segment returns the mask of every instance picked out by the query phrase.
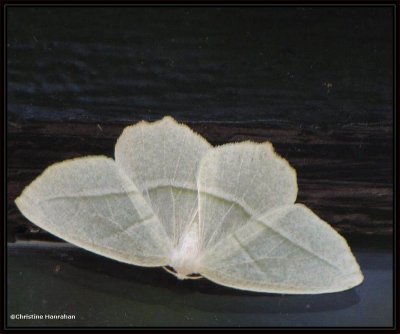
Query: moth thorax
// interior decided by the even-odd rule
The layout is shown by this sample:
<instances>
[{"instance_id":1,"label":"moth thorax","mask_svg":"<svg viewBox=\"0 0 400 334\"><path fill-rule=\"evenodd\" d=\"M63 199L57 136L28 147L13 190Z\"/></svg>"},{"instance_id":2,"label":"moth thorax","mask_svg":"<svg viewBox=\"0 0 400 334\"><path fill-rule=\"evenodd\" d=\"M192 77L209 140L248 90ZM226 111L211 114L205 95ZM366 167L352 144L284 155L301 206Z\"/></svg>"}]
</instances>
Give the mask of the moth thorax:
<instances>
[{"instance_id":1,"label":"moth thorax","mask_svg":"<svg viewBox=\"0 0 400 334\"><path fill-rule=\"evenodd\" d=\"M198 232L196 228L196 224L192 224L190 228L185 232L182 235L178 244L172 253L170 266L174 268L177 274L176 275L178 278L183 279L188 278L187 276L194 273L197 273L199 268L198 267L199 243L199 239Z\"/></svg>"}]
</instances>

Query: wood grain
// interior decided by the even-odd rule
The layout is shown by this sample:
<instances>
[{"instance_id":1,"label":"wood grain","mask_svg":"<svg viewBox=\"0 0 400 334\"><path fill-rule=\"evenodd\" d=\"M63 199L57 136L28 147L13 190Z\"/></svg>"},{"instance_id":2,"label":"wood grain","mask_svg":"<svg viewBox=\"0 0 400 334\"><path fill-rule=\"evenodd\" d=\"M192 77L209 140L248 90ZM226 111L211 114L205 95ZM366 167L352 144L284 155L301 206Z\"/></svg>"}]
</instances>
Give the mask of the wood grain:
<instances>
[{"instance_id":1,"label":"wood grain","mask_svg":"<svg viewBox=\"0 0 400 334\"><path fill-rule=\"evenodd\" d=\"M392 129L378 124L366 127L348 126L332 131L303 129L299 127L280 127L257 123L250 124L188 123L192 128L206 138L214 145L243 140L264 141L271 141L278 153L287 159L297 169L299 188L298 201L306 204L336 229L344 234L381 235L392 235L392 200L393 194L391 174L392 162L391 158L392 136ZM8 144L8 212L9 236L10 240L20 237L25 238L46 238L46 234L42 233L20 214L13 202L23 189L49 165L58 161L81 156L103 154L112 157L115 143L125 125L118 124L58 123L13 124L9 125Z\"/></svg>"},{"instance_id":2,"label":"wood grain","mask_svg":"<svg viewBox=\"0 0 400 334\"><path fill-rule=\"evenodd\" d=\"M18 238L48 238L48 234L40 232L20 214L13 203L16 195L50 164L70 158L93 154L113 155L114 145L123 128L140 120L156 120L167 114L188 124L215 145L242 140L271 141L279 153L297 169L299 186L298 201L305 203L340 232L364 237L370 235L391 237L393 228L393 12L393 7L308 6L190 7L31 7L10 6L7 13L7 160L8 184L7 204L9 241Z\"/></svg>"}]
</instances>

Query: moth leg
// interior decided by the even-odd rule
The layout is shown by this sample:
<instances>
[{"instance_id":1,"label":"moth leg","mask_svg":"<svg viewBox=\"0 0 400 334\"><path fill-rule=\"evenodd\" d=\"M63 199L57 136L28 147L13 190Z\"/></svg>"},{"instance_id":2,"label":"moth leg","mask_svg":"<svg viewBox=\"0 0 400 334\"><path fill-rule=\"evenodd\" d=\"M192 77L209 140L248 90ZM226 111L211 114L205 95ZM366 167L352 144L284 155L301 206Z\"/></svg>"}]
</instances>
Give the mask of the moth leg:
<instances>
[{"instance_id":1,"label":"moth leg","mask_svg":"<svg viewBox=\"0 0 400 334\"><path fill-rule=\"evenodd\" d=\"M199 279L203 278L203 276L199 274L191 274L183 276L179 274L172 269L172 270L166 266L161 267L169 273L175 276L179 279L183 280L184 279Z\"/></svg>"}]
</instances>

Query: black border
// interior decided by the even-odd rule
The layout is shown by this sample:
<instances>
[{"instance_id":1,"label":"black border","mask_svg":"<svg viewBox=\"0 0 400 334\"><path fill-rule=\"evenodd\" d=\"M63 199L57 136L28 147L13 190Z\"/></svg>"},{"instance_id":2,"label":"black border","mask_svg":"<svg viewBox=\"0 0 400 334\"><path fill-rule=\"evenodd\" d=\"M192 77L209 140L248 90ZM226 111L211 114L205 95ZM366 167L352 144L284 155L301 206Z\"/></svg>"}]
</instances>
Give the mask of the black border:
<instances>
[{"instance_id":1,"label":"black border","mask_svg":"<svg viewBox=\"0 0 400 334\"><path fill-rule=\"evenodd\" d=\"M3 310L1 331L23 332L33 330L59 331L74 330L96 331L101 330L130 330L134 331L153 330L190 330L203 329L234 330L258 330L262 329L287 330L340 330L344 329L353 330L364 330L380 332L386 330L397 332L399 328L397 314L397 299L398 295L397 286L398 281L397 268L397 253L398 249L397 236L397 210L396 199L398 182L397 175L398 150L397 143L397 116L398 96L397 92L398 72L398 55L399 48L397 34L398 28L399 6L396 0L390 1L367 1L357 0L350 2L341 0L334 2L309 1L305 3L298 1L253 1L249 3L233 1L208 1L198 2L176 1L169 3L165 1L145 2L117 1L113 3L102 1L82 3L78 1L65 1L58 3L43 1L36 2L32 1L1 1L1 16L3 20L3 33L1 37L3 48L1 59L3 63L3 142L2 167L4 176L2 180L4 223L2 231L3 235L3 255L2 260L3 276ZM7 284L6 280L7 268L7 216L6 212L8 191L7 186L8 177L7 168L7 137L8 131L7 120L7 15L7 7L125 7L206 7L210 6L231 7L336 7L393 7L393 67L394 71L393 80L393 179L394 186L393 191L393 262L393 327L331 327L243 327L239 328L233 327L181 327L177 328L171 327L43 327L7 327Z\"/></svg>"}]
</instances>

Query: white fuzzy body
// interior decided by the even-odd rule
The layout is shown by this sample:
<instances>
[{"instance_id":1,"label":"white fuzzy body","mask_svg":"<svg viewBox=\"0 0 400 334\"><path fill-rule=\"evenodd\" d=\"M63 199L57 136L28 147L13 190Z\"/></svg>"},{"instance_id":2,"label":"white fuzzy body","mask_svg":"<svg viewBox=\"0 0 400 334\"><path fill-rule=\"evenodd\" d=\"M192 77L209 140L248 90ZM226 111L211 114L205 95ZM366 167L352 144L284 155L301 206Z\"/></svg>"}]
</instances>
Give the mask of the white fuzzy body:
<instances>
[{"instance_id":1,"label":"white fuzzy body","mask_svg":"<svg viewBox=\"0 0 400 334\"><path fill-rule=\"evenodd\" d=\"M185 279L188 275L198 273L199 269L200 241L197 231L192 224L192 227L188 229L186 233L183 234L181 239L177 247L173 251L171 257L171 261L169 265L174 268L177 274L176 276L181 279Z\"/></svg>"}]
</instances>

